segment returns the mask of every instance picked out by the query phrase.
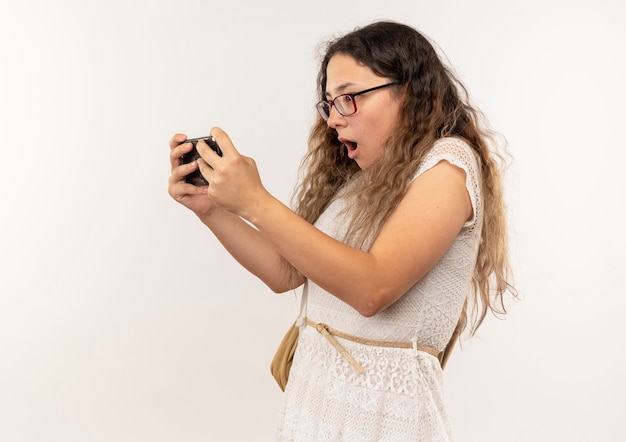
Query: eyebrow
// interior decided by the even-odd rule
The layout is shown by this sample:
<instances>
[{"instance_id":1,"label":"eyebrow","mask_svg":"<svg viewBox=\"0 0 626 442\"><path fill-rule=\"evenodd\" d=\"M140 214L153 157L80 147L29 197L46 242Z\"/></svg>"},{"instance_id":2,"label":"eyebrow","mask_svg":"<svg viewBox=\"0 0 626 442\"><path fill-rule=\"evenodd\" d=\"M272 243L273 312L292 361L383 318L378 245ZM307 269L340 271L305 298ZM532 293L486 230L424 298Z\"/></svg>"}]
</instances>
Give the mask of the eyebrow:
<instances>
[{"instance_id":1,"label":"eyebrow","mask_svg":"<svg viewBox=\"0 0 626 442\"><path fill-rule=\"evenodd\" d=\"M352 82L347 82L342 84L341 84L336 88L335 92L339 95L343 94L346 89L351 86L353 86L356 84ZM326 90L325 95L328 99L331 96L327 89L327 91Z\"/></svg>"}]
</instances>

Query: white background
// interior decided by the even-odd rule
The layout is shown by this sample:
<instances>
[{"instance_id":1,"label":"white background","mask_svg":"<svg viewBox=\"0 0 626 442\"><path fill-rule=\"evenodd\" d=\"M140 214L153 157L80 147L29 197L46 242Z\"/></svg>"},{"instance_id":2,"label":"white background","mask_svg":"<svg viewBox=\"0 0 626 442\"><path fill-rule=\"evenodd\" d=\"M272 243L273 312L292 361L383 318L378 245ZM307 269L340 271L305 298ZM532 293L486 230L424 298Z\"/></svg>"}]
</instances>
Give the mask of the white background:
<instances>
[{"instance_id":1,"label":"white background","mask_svg":"<svg viewBox=\"0 0 626 442\"><path fill-rule=\"evenodd\" d=\"M314 115L317 43L377 19L392 19L412 24L438 43L496 129L506 135L514 161L507 178L516 284L524 300L512 303L505 321L489 316L476 337L456 349L445 375L449 409L459 441L624 441L623 413L626 408L626 361L623 326L626 289L624 221L624 129L626 16L622 1L499 1L347 0L291 1L94 0L2 1L0 8L0 159L0 441L40 441L272 441L281 394L268 369L273 352L299 307L295 294L276 296L234 262L193 215L167 196L168 139L177 131L201 137L215 124L227 130L241 152L256 159L266 188L288 203Z\"/></svg>"}]
</instances>

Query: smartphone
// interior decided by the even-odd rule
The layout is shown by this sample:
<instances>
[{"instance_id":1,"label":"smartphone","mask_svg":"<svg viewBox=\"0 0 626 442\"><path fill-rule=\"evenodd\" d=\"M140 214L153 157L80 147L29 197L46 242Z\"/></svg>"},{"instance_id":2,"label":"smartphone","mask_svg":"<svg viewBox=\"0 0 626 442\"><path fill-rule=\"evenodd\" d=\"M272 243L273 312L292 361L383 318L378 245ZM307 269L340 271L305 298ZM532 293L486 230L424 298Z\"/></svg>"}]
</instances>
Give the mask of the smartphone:
<instances>
[{"instance_id":1,"label":"smartphone","mask_svg":"<svg viewBox=\"0 0 626 442\"><path fill-rule=\"evenodd\" d=\"M196 145L199 140L205 141L213 151L214 151L220 156L222 156L222 151L214 138L210 135L204 137L194 138L186 140L185 143L188 142L192 143L193 149L182 156L182 161L185 165L201 157L196 149ZM186 176L186 182L198 186L204 186L208 185L207 180L201 174L199 168Z\"/></svg>"}]
</instances>

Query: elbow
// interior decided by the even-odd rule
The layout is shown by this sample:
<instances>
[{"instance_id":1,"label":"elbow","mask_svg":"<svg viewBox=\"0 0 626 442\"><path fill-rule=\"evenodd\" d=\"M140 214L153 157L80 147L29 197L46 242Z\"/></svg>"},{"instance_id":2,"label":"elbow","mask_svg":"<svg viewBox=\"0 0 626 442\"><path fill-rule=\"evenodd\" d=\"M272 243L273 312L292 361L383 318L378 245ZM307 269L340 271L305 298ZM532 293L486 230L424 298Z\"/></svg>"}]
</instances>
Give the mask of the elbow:
<instances>
[{"instance_id":1,"label":"elbow","mask_svg":"<svg viewBox=\"0 0 626 442\"><path fill-rule=\"evenodd\" d=\"M369 318L374 316L379 313L382 309L377 308L375 305L369 304L365 304L364 306L360 306L357 310L360 315L364 317Z\"/></svg>"},{"instance_id":2,"label":"elbow","mask_svg":"<svg viewBox=\"0 0 626 442\"><path fill-rule=\"evenodd\" d=\"M281 294L295 289L303 284L305 282L302 280L295 281L291 280L276 279L271 281L267 280L263 282L268 286L270 290L276 294Z\"/></svg>"},{"instance_id":3,"label":"elbow","mask_svg":"<svg viewBox=\"0 0 626 442\"><path fill-rule=\"evenodd\" d=\"M390 305L388 301L390 295L385 291L379 291L377 292L370 292L361 298L355 308L360 315L364 317L369 318L374 316L382 311Z\"/></svg>"},{"instance_id":4,"label":"elbow","mask_svg":"<svg viewBox=\"0 0 626 442\"><path fill-rule=\"evenodd\" d=\"M267 284L267 285L273 293L277 294L281 294L286 292L290 290L291 288L281 284Z\"/></svg>"}]
</instances>

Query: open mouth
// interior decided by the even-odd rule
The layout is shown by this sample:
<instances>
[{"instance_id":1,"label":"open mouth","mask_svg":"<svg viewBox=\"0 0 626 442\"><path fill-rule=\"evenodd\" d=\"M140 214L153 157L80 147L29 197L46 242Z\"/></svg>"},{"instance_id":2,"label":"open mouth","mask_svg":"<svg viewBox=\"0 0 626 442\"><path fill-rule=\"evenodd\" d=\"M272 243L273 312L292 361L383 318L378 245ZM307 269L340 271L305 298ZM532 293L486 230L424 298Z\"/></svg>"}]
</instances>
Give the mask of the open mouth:
<instances>
[{"instance_id":1,"label":"open mouth","mask_svg":"<svg viewBox=\"0 0 626 442\"><path fill-rule=\"evenodd\" d=\"M349 152L353 151L357 149L358 143L345 139L341 138L340 141L345 145Z\"/></svg>"}]
</instances>

